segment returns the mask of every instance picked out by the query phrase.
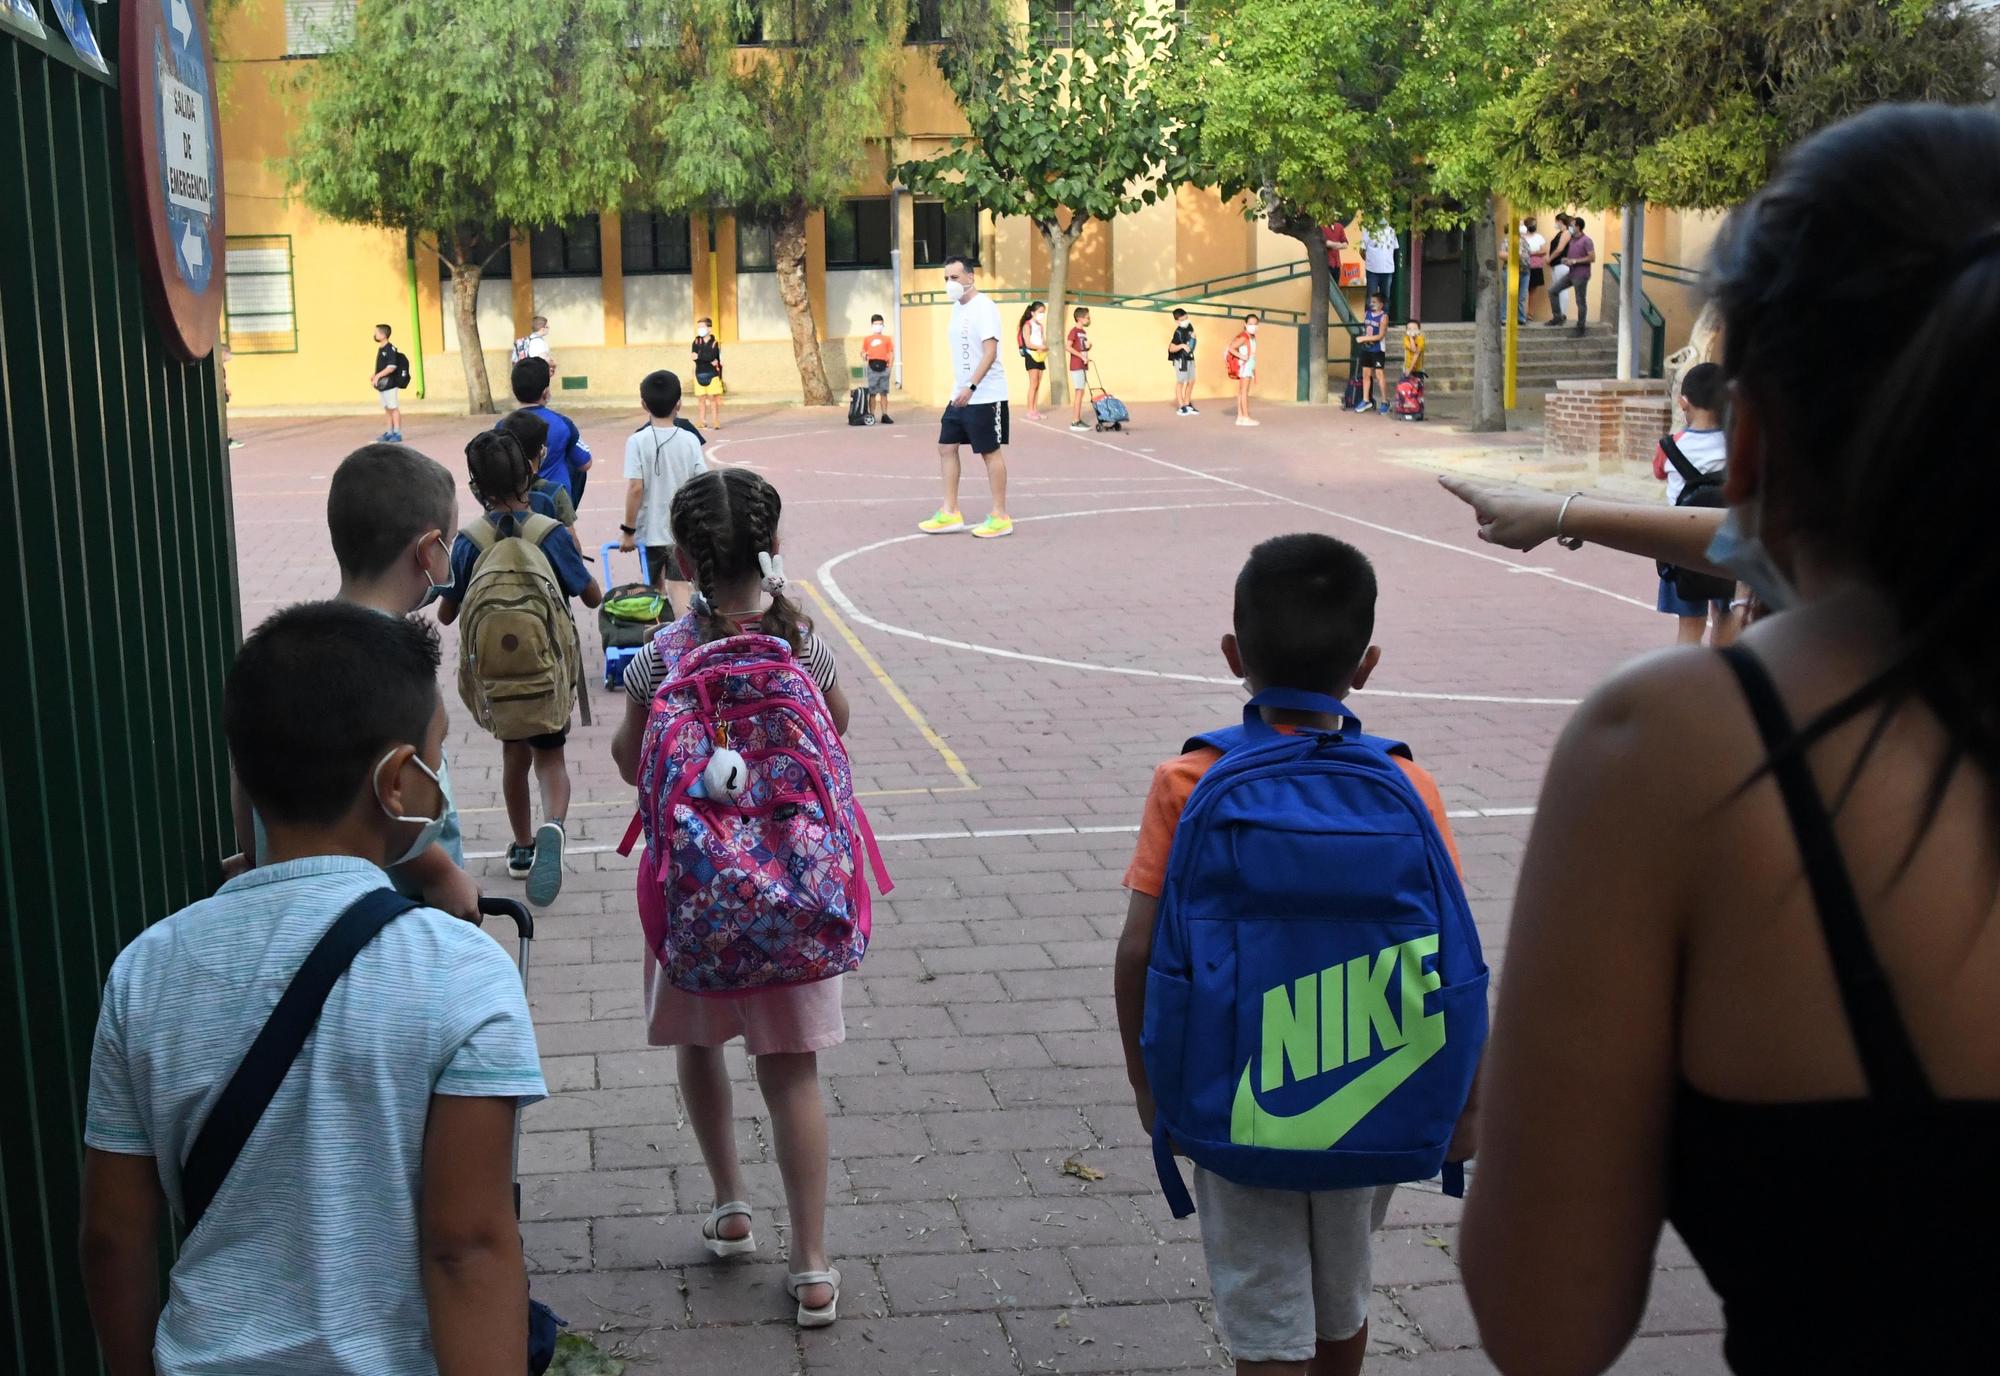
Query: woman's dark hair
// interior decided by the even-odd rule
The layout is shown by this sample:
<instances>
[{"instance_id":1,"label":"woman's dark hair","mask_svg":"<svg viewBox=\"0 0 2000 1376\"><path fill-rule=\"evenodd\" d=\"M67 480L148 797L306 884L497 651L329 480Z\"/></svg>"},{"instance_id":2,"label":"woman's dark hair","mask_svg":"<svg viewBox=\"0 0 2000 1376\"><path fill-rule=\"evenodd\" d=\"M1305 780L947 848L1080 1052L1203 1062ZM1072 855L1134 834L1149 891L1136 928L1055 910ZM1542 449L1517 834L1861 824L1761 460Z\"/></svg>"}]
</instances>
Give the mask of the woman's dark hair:
<instances>
[{"instance_id":1,"label":"woman's dark hair","mask_svg":"<svg viewBox=\"0 0 2000 1376\"><path fill-rule=\"evenodd\" d=\"M1774 460L1763 464L1759 495L1766 539L1780 551L1806 545L1875 588L1894 608L1903 642L1889 668L1804 726L1792 748L1801 749L1867 709L1878 711L1870 749L1900 706L1919 698L1937 714L1948 740L1922 819L1927 828L1958 765L1968 758L1989 778L2000 782L2000 637L1993 634L1992 609L2000 598L2000 554L1988 527L2000 499L2000 467L1987 411L1965 392L1959 369L2000 354L2000 115L1985 107L1879 106L1809 138L1788 155L1766 188L1730 216L1714 247L1706 286L1723 320L1723 369L1740 397L1753 401ZM1888 342L1897 350L1877 386L1838 385L1856 364L1846 342L1857 323L1897 320ZM1854 255L1856 241L1881 245L1880 254ZM1869 753L1865 749L1841 795L1850 790Z\"/></svg>"},{"instance_id":2,"label":"woman's dark hair","mask_svg":"<svg viewBox=\"0 0 2000 1376\"><path fill-rule=\"evenodd\" d=\"M669 519L675 543L693 561L696 585L709 607L701 628L704 642L741 634L736 618L723 614L740 609L722 607L718 596L722 586L760 572L758 554L772 552L783 504L775 487L754 471L738 467L709 468L682 485L673 498ZM782 592L774 594L760 621L759 630L804 651L812 624Z\"/></svg>"},{"instance_id":3,"label":"woman's dark hair","mask_svg":"<svg viewBox=\"0 0 2000 1376\"><path fill-rule=\"evenodd\" d=\"M503 430L479 431L465 446L470 487L475 497L489 510L507 503L527 499L533 480L533 471L529 460L515 436Z\"/></svg>"}]
</instances>

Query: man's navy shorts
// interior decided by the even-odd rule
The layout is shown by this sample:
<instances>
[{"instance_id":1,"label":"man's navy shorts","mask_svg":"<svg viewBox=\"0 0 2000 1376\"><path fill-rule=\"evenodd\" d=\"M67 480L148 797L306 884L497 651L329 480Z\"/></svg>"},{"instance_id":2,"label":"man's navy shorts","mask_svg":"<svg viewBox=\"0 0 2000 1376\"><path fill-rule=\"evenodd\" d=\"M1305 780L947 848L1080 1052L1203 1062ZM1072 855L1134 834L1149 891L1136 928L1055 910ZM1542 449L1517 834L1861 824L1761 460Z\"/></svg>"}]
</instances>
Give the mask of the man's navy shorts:
<instances>
[{"instance_id":1,"label":"man's navy shorts","mask_svg":"<svg viewBox=\"0 0 2000 1376\"><path fill-rule=\"evenodd\" d=\"M943 414L938 441L940 445L967 445L978 456L996 452L1010 441L1010 423L1007 401L985 403L971 403L961 407L948 405Z\"/></svg>"}]
</instances>

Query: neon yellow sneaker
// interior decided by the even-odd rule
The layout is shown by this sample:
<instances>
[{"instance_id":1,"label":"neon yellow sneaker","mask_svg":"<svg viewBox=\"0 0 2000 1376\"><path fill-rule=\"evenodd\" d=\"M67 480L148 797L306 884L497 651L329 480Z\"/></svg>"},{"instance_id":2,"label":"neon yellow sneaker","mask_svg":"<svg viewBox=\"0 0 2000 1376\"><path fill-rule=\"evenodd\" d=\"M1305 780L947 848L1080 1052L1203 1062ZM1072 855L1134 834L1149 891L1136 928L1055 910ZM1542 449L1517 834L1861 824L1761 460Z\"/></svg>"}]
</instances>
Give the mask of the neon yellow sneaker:
<instances>
[{"instance_id":1,"label":"neon yellow sneaker","mask_svg":"<svg viewBox=\"0 0 2000 1376\"><path fill-rule=\"evenodd\" d=\"M977 539L992 539L1004 537L1013 534L1014 524L1011 518L990 514L981 524L973 528L970 532Z\"/></svg>"},{"instance_id":2,"label":"neon yellow sneaker","mask_svg":"<svg viewBox=\"0 0 2000 1376\"><path fill-rule=\"evenodd\" d=\"M928 534L956 533L966 528L962 514L940 510L931 517L919 523L918 529Z\"/></svg>"}]
</instances>

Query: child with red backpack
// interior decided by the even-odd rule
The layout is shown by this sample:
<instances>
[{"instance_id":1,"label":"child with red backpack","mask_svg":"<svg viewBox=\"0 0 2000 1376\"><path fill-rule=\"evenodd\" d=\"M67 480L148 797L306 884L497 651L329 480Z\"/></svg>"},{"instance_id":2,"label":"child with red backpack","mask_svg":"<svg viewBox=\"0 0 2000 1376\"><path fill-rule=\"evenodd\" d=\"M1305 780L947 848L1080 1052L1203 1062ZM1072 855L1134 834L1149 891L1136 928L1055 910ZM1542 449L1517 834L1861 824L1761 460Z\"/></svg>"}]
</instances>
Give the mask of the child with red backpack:
<instances>
[{"instance_id":1,"label":"child with red backpack","mask_svg":"<svg viewBox=\"0 0 2000 1376\"><path fill-rule=\"evenodd\" d=\"M818 1080L817 1053L843 1041L842 974L858 966L869 935L868 866L888 889L840 738L850 714L831 650L786 595L778 535L782 500L768 481L746 468L701 471L676 491L669 519L681 575L696 586L687 615L660 631L626 670L627 712L611 749L622 776L639 789L639 812L620 852L627 853L642 830L647 841L638 876L638 908L647 948L644 979L649 1045L677 1047L679 1088L712 1182L715 1206L701 1230L708 1251L721 1259L755 1252L752 1211L745 1199L723 1047L742 1036L771 1116L790 1220L790 1254L786 1286L802 1328L834 1323L842 1278L828 1263L824 1234L829 1132Z\"/></svg>"}]
</instances>

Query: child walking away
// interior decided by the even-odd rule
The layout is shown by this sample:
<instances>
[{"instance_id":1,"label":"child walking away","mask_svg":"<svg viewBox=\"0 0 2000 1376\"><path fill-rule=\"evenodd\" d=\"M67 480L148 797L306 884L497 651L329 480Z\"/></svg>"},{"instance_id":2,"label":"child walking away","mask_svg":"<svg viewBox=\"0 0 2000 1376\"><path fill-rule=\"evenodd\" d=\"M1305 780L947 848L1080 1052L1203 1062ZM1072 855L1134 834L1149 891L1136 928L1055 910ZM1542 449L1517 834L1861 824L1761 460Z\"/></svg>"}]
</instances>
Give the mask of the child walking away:
<instances>
[{"instance_id":1,"label":"child walking away","mask_svg":"<svg viewBox=\"0 0 2000 1376\"><path fill-rule=\"evenodd\" d=\"M513 366L510 376L511 389L520 407L544 421L547 427L545 446L536 477L567 489L573 509L580 506L593 456L581 440L579 430L573 420L549 406L552 371L546 360L529 357Z\"/></svg>"},{"instance_id":2,"label":"child walking away","mask_svg":"<svg viewBox=\"0 0 2000 1376\"><path fill-rule=\"evenodd\" d=\"M1370 1289L1370 1236L1383 1222L1395 1183L1444 1174L1452 1191L1471 1148L1471 1090L1485 1036L1487 976L1438 787L1402 744L1366 736L1342 698L1362 687L1381 659L1373 633L1377 581L1361 552L1326 535L1297 533L1257 545L1236 581L1233 633L1222 638L1223 658L1253 691L1241 725L1199 736L1156 771L1126 884L1132 895L1114 966L1117 1007L1129 1078L1175 1216L1193 1211L1174 1153L1191 1155L1217 1324L1241 1372L1354 1376L1362 1369Z\"/></svg>"},{"instance_id":3,"label":"child walking away","mask_svg":"<svg viewBox=\"0 0 2000 1376\"><path fill-rule=\"evenodd\" d=\"M1069 381L1073 394L1073 419L1070 429L1076 431L1089 431L1093 427L1082 420L1082 412L1089 395L1088 375L1091 353L1088 331L1092 312L1086 307L1077 307L1073 313L1073 325L1066 338Z\"/></svg>"},{"instance_id":4,"label":"child walking away","mask_svg":"<svg viewBox=\"0 0 2000 1376\"><path fill-rule=\"evenodd\" d=\"M697 424L715 430L720 430L720 410L725 390L720 345L713 332L713 322L709 317L697 319L691 353L698 407Z\"/></svg>"},{"instance_id":5,"label":"child walking away","mask_svg":"<svg viewBox=\"0 0 2000 1376\"><path fill-rule=\"evenodd\" d=\"M749 469L725 468L700 473L678 490L671 513L678 558L697 586L690 613L659 633L626 671L627 711L612 746L622 776L638 788L639 810L621 851L645 835L637 902L646 944L644 981L650 1045L678 1047L679 1089L712 1183L715 1205L702 1229L705 1246L718 1258L748 1255L758 1248L743 1185L723 1046L742 1036L770 1114L790 1222L787 1286L802 1328L834 1323L842 1284L824 1245L829 1133L818 1081L817 1053L843 1041L842 975L860 964L870 930L869 866L888 892L840 737L849 716L831 652L787 596L779 547L780 498L773 486Z\"/></svg>"},{"instance_id":6,"label":"child walking away","mask_svg":"<svg viewBox=\"0 0 2000 1376\"><path fill-rule=\"evenodd\" d=\"M517 1373L528 1370L527 1280L513 1211L509 1154L517 1110L545 1096L531 1017L511 961L478 927L387 890L384 870L432 845L451 803L441 775L447 718L438 690L439 642L424 621L324 601L289 607L252 632L225 683L222 724L237 779L268 826L272 861L145 930L115 960L105 986L91 1059L82 1199L81 1269L102 1352L113 1373L229 1372L242 1376ZM162 1303L157 1281L162 1217L171 1210L182 1236ZM323 969L330 979L313 1023L288 1018ZM307 1036L311 1048L286 1058L259 1031Z\"/></svg>"},{"instance_id":7,"label":"child walking away","mask_svg":"<svg viewBox=\"0 0 2000 1376\"><path fill-rule=\"evenodd\" d=\"M1047 363L1046 304L1035 300L1027 306L1017 324L1017 348L1022 359L1028 382L1027 419L1035 422L1043 417L1038 408L1038 401Z\"/></svg>"},{"instance_id":8,"label":"child walking away","mask_svg":"<svg viewBox=\"0 0 2000 1376\"><path fill-rule=\"evenodd\" d=\"M886 332L884 318L878 314L871 317L869 335L863 340L862 351L864 362L864 387L868 405L876 413L879 424L894 424L887 410L894 357L894 341Z\"/></svg>"},{"instance_id":9,"label":"child walking away","mask_svg":"<svg viewBox=\"0 0 2000 1376\"><path fill-rule=\"evenodd\" d=\"M1245 316L1244 324L1229 346L1226 365L1228 376L1236 383L1237 405L1236 426L1256 426L1261 423L1251 417L1249 400L1256 369L1256 341L1259 319L1255 312Z\"/></svg>"},{"instance_id":10,"label":"child walking away","mask_svg":"<svg viewBox=\"0 0 2000 1376\"><path fill-rule=\"evenodd\" d=\"M1724 507L1725 437L1720 413L1726 397L1726 382L1720 365L1705 362L1689 369L1682 380L1678 403L1687 424L1659 441L1653 463L1654 476L1666 483L1665 498L1668 506ZM1732 607L1735 581L1661 562L1657 610L1677 617L1677 645L1700 645L1706 632L1710 645L1720 647L1732 643L1740 630L1740 616Z\"/></svg>"},{"instance_id":11,"label":"child walking away","mask_svg":"<svg viewBox=\"0 0 2000 1376\"><path fill-rule=\"evenodd\" d=\"M679 576L670 519L673 500L680 487L705 468L702 444L696 435L676 423L682 399L680 379L670 371L657 370L642 380L639 394L650 420L627 440L625 453L626 499L619 549L627 551L643 547L652 588L667 592L674 606L686 606L687 584L668 585Z\"/></svg>"},{"instance_id":12,"label":"child walking away","mask_svg":"<svg viewBox=\"0 0 2000 1376\"><path fill-rule=\"evenodd\" d=\"M374 326L374 337L377 347L371 385L377 392L388 426L378 438L379 442L401 443L400 389L410 384L410 366L407 357L390 342L391 328L387 323Z\"/></svg>"},{"instance_id":13,"label":"child walking away","mask_svg":"<svg viewBox=\"0 0 2000 1376\"><path fill-rule=\"evenodd\" d=\"M462 617L459 694L477 722L503 744L503 796L513 837L506 857L509 876L527 879L527 899L538 906L552 904L562 888L566 817L572 792L564 750L581 678L581 645L566 602L573 597L594 608L601 600L600 586L586 568L574 536L560 522L531 510L528 460L511 435L498 431L476 434L466 449L471 488L486 512L461 530L452 546L452 584L440 597L439 621L448 625ZM540 785L545 820L538 830L531 830L530 771Z\"/></svg>"},{"instance_id":14,"label":"child walking away","mask_svg":"<svg viewBox=\"0 0 2000 1376\"><path fill-rule=\"evenodd\" d=\"M1167 352L1174 376L1176 416L1191 416L1199 413L1192 401L1196 377L1195 360L1196 339L1194 327L1185 310L1177 307L1172 314L1175 324Z\"/></svg>"},{"instance_id":15,"label":"child walking away","mask_svg":"<svg viewBox=\"0 0 2000 1376\"><path fill-rule=\"evenodd\" d=\"M503 416L496 428L513 436L527 457L530 469L538 474L531 484L531 509L537 513L552 516L574 531L576 513L568 489L539 476L539 470L547 456L548 422L537 409L521 408Z\"/></svg>"}]
</instances>

